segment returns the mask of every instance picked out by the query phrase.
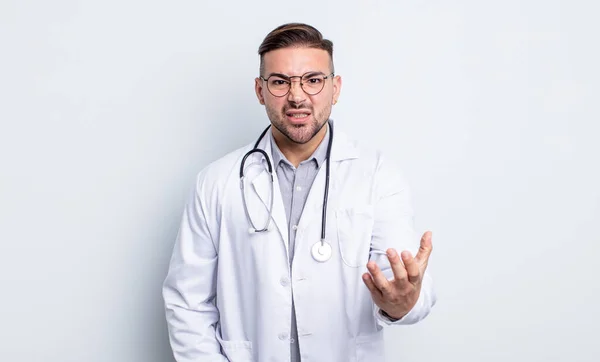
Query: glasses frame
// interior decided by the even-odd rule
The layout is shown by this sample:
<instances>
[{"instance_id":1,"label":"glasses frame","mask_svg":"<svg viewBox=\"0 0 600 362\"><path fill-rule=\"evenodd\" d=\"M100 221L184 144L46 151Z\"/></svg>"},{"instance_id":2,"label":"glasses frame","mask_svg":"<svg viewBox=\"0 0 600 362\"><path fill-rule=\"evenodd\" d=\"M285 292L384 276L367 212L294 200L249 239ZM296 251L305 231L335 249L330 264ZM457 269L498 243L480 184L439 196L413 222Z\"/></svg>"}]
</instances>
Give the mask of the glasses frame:
<instances>
[{"instance_id":1,"label":"glasses frame","mask_svg":"<svg viewBox=\"0 0 600 362\"><path fill-rule=\"evenodd\" d=\"M319 75L323 75L323 80L331 79L336 76L333 72L327 75L324 74L326 73L309 71L305 73L301 76L288 76L281 74L271 74L269 77L265 78L260 74L260 79L266 82L266 85L269 92L271 94L275 97L283 97L288 95L291 90L292 86L292 78L299 78L300 86L303 92L309 95L313 96L319 94L325 87L325 81L322 87L318 92L314 93L310 93L305 90L303 86L304 84L302 81L303 77L308 74ZM274 76L281 78L289 83L288 91L282 95L277 95L273 93L270 89L268 80Z\"/></svg>"}]
</instances>

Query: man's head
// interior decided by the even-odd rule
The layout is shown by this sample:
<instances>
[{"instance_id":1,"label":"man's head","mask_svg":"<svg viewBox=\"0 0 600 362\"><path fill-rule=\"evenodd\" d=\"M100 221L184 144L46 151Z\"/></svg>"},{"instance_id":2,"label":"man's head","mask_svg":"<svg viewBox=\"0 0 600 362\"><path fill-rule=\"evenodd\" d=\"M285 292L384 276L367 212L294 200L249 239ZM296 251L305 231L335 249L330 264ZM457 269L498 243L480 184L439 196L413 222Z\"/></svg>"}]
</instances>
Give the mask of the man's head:
<instances>
[{"instance_id":1,"label":"man's head","mask_svg":"<svg viewBox=\"0 0 600 362\"><path fill-rule=\"evenodd\" d=\"M341 87L341 77L334 76L333 57L333 42L323 38L321 33L313 27L305 24L293 23L279 26L268 34L259 47L260 63L260 76L255 79L255 90L260 103L265 105L268 117L275 128L292 142L304 145L317 135L329 118L332 106L337 101Z\"/></svg>"}]
</instances>

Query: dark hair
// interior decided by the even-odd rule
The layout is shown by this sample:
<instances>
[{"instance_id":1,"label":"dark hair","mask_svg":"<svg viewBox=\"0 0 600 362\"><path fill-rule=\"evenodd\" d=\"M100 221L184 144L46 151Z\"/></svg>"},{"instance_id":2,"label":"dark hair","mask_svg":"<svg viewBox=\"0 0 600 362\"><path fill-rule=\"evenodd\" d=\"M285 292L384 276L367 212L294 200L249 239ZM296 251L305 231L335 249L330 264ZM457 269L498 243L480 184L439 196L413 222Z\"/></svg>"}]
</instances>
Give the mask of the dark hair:
<instances>
[{"instance_id":1,"label":"dark hair","mask_svg":"<svg viewBox=\"0 0 600 362\"><path fill-rule=\"evenodd\" d=\"M263 62L264 54L274 50L291 47L304 47L321 49L327 51L330 57L331 70L333 73L333 44L330 40L324 39L321 33L315 27L301 23L287 23L279 26L270 32L265 38L261 44L258 51L260 58L260 74L262 75L264 68Z\"/></svg>"}]
</instances>

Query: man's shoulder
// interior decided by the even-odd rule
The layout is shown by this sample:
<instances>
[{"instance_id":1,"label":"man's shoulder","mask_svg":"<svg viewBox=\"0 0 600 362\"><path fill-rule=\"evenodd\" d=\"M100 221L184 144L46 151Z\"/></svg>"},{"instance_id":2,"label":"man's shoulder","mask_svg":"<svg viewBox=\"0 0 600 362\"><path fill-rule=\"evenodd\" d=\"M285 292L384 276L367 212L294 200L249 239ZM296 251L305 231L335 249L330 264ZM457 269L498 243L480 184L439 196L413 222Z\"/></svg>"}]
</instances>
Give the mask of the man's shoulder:
<instances>
[{"instance_id":1,"label":"man's shoulder","mask_svg":"<svg viewBox=\"0 0 600 362\"><path fill-rule=\"evenodd\" d=\"M228 170L235 166L238 163L245 153L251 149L251 144L246 144L225 154L213 161L208 164L205 168L211 172L218 172L222 170Z\"/></svg>"},{"instance_id":2,"label":"man's shoulder","mask_svg":"<svg viewBox=\"0 0 600 362\"><path fill-rule=\"evenodd\" d=\"M404 173L402 168L399 163L399 159L390 151L373 141L370 141L362 137L353 135L342 130L337 133L343 138L348 148L353 149L356 157L348 167L356 167L366 174L380 175L385 178L404 179Z\"/></svg>"},{"instance_id":3,"label":"man's shoulder","mask_svg":"<svg viewBox=\"0 0 600 362\"><path fill-rule=\"evenodd\" d=\"M236 170L239 172L239 164L241 159L246 152L251 149L251 145L247 144L227 153L213 161L212 161L200 170L197 174L197 184L204 184L209 183L214 185L217 184L223 184L225 180L229 179L231 177L237 177Z\"/></svg>"},{"instance_id":4,"label":"man's shoulder","mask_svg":"<svg viewBox=\"0 0 600 362\"><path fill-rule=\"evenodd\" d=\"M358 163L365 163L375 165L383 158L385 158L385 151L376 142L368 140L362 137L354 135L354 134L340 128L336 136L341 138L345 148L347 149L350 155L354 155Z\"/></svg>"}]
</instances>

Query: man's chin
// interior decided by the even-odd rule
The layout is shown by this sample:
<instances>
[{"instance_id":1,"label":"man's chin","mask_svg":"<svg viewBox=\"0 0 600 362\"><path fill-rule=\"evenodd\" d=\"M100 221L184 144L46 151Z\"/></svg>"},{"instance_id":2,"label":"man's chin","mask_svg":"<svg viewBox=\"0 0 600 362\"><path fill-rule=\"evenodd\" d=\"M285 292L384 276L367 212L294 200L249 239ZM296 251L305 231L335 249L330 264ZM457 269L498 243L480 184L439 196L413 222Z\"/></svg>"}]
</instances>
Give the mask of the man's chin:
<instances>
[{"instance_id":1,"label":"man's chin","mask_svg":"<svg viewBox=\"0 0 600 362\"><path fill-rule=\"evenodd\" d=\"M286 134L285 134L288 139L294 143L299 144L304 144L308 142L312 139L311 135L307 134L306 131L298 132L300 129L305 128L308 126L306 125L302 125L300 126L293 126L287 130Z\"/></svg>"},{"instance_id":2,"label":"man's chin","mask_svg":"<svg viewBox=\"0 0 600 362\"><path fill-rule=\"evenodd\" d=\"M282 119L284 123L282 124L295 128L302 128L310 125L314 123L314 119L312 115L309 115L308 117L301 119L294 119L293 117L289 117L285 115L284 114Z\"/></svg>"},{"instance_id":3,"label":"man's chin","mask_svg":"<svg viewBox=\"0 0 600 362\"><path fill-rule=\"evenodd\" d=\"M316 134L314 128L313 130L314 124L313 115L310 116L308 121L300 123L292 123L285 117L278 122L275 127L290 141L294 143L299 145L308 143Z\"/></svg>"}]
</instances>

